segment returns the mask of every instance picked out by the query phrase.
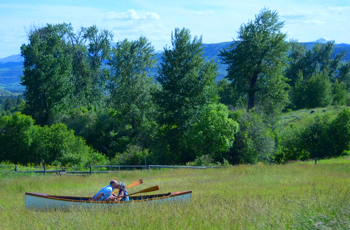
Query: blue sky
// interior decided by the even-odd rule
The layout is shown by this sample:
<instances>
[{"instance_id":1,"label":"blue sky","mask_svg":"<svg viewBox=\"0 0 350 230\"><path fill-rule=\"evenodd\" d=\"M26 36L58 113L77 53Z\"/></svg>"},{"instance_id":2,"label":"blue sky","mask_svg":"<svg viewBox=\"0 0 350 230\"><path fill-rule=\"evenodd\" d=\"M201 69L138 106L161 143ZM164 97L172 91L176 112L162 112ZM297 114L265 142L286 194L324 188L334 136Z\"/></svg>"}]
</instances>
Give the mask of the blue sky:
<instances>
[{"instance_id":1,"label":"blue sky","mask_svg":"<svg viewBox=\"0 0 350 230\"><path fill-rule=\"evenodd\" d=\"M203 43L216 43L230 41L237 36L237 31L240 25L253 19L263 7L278 11L281 20L285 22L284 30L288 35L288 39L296 39L302 42L316 40L322 37L341 43L350 43L350 0L326 0L267 0L263 1L259 0L170 0L101 0L97 1L81 0L62 0L58 1L44 0L0 0L0 58L20 53L20 45L27 42L26 32L32 25L39 26L48 23L70 23L77 29L82 26L96 25L100 28L111 30L114 35L114 42L126 38L132 40L145 35L152 43L156 50L162 50L165 45L170 45L171 32L176 28L189 28L192 35L203 36Z\"/></svg>"}]
</instances>

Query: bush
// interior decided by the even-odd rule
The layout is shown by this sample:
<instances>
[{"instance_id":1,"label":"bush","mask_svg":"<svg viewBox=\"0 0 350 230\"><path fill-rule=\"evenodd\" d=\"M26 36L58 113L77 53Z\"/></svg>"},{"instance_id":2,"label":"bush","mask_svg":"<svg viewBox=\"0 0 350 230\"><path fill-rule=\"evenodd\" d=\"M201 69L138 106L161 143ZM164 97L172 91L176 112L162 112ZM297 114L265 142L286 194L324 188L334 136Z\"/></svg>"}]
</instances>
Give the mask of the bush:
<instances>
[{"instance_id":1,"label":"bush","mask_svg":"<svg viewBox=\"0 0 350 230\"><path fill-rule=\"evenodd\" d=\"M203 156L199 156L194 160L196 161L186 163L187 166L228 166L230 165L228 161L227 160L223 158L223 163L217 162L215 163L213 159L208 155L201 155Z\"/></svg>"},{"instance_id":2,"label":"bush","mask_svg":"<svg viewBox=\"0 0 350 230\"><path fill-rule=\"evenodd\" d=\"M276 161L281 162L291 160L305 160L311 158L323 158L340 156L350 150L350 109L344 108L332 122L330 119L330 114L326 114L322 116L317 116L305 124L301 124L301 126L295 127L290 127L280 133L280 140L279 142L280 146L278 154L276 156Z\"/></svg>"},{"instance_id":3,"label":"bush","mask_svg":"<svg viewBox=\"0 0 350 230\"><path fill-rule=\"evenodd\" d=\"M338 80L336 80L333 87L333 105L344 105L346 102L346 98L347 94L346 85L343 83L339 83Z\"/></svg>"},{"instance_id":4,"label":"bush","mask_svg":"<svg viewBox=\"0 0 350 230\"><path fill-rule=\"evenodd\" d=\"M207 155L217 161L222 159L228 151L233 144L234 139L234 135L238 130L238 123L232 119L228 118L229 112L226 106L222 104L212 104L202 109L197 122L191 128L186 134L186 146L190 152L194 152L196 157L200 156Z\"/></svg>"},{"instance_id":5,"label":"bush","mask_svg":"<svg viewBox=\"0 0 350 230\"><path fill-rule=\"evenodd\" d=\"M76 137L73 130L68 130L65 124L55 124L51 126L46 126L42 127L33 125L34 121L31 117L16 112L13 116L9 117L6 116L0 119L0 161L7 160L16 163L26 164L31 162L42 163L53 165L76 166L81 166L86 165L92 162L106 162L106 158L100 154L93 151L91 147L87 146L84 139L80 137Z\"/></svg>"},{"instance_id":6,"label":"bush","mask_svg":"<svg viewBox=\"0 0 350 230\"><path fill-rule=\"evenodd\" d=\"M314 74L309 78L311 79L304 80L302 75L300 72L299 76L291 95L293 104L295 105L297 109L304 108L309 108L324 107L330 105L332 102L332 86L328 76L328 71L323 72Z\"/></svg>"},{"instance_id":7,"label":"bush","mask_svg":"<svg viewBox=\"0 0 350 230\"><path fill-rule=\"evenodd\" d=\"M110 162L110 164L115 165L143 165L145 162L145 158L146 156L146 161L149 156L150 155L148 149L142 149L141 147L134 145L128 145L126 151L122 153L117 153L115 157Z\"/></svg>"},{"instance_id":8,"label":"bush","mask_svg":"<svg viewBox=\"0 0 350 230\"><path fill-rule=\"evenodd\" d=\"M267 126L264 122L263 116L253 111L248 112L244 110L238 110L233 113L233 119L237 121L239 125L239 131L235 136L235 140L233 145L226 157L231 163L238 164L247 164L245 163L255 164L259 161L269 161L274 154L275 150L275 136L271 128Z\"/></svg>"}]
</instances>

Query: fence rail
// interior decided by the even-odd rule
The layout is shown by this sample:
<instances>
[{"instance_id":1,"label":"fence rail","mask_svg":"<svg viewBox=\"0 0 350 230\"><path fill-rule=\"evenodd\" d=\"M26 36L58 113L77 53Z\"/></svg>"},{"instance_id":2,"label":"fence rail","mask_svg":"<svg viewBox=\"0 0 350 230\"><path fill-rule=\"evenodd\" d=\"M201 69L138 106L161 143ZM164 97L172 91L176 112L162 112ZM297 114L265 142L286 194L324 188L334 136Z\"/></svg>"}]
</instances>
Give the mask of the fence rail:
<instances>
[{"instance_id":1,"label":"fence rail","mask_svg":"<svg viewBox=\"0 0 350 230\"><path fill-rule=\"evenodd\" d=\"M173 169L198 169L221 168L225 168L228 166L188 166L166 165L92 165L89 167L67 167L45 166L14 166L0 165L0 173L9 173L13 172L18 173L44 173L42 174L51 173L55 173L60 175L67 174L88 174L92 175L94 173L111 173L116 171L127 170L133 170L137 169L142 170L160 169L164 168ZM99 170L92 170L95 168L102 168ZM54 168L54 170L50 170L50 168Z\"/></svg>"}]
</instances>

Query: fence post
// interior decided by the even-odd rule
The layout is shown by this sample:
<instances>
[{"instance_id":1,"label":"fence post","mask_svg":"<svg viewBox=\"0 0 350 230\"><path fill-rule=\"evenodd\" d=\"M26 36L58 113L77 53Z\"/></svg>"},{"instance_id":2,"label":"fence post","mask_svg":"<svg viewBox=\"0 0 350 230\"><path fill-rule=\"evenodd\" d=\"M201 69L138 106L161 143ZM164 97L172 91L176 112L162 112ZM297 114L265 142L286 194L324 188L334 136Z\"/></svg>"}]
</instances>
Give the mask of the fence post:
<instances>
[{"instance_id":1,"label":"fence post","mask_svg":"<svg viewBox=\"0 0 350 230\"><path fill-rule=\"evenodd\" d=\"M44 164L44 175L46 175L46 166Z\"/></svg>"},{"instance_id":2,"label":"fence post","mask_svg":"<svg viewBox=\"0 0 350 230\"><path fill-rule=\"evenodd\" d=\"M17 165L15 165L15 170L13 171L17 172Z\"/></svg>"},{"instance_id":3,"label":"fence post","mask_svg":"<svg viewBox=\"0 0 350 230\"><path fill-rule=\"evenodd\" d=\"M90 175L92 175L92 166L90 164Z\"/></svg>"}]
</instances>

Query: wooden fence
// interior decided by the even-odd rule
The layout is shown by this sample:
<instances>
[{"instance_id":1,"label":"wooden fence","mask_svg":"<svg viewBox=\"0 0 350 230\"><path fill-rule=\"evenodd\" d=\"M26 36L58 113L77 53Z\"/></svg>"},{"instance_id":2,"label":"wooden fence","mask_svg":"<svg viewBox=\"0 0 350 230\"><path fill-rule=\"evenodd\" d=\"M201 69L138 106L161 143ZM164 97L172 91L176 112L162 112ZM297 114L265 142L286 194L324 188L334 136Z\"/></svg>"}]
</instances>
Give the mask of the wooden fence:
<instances>
[{"instance_id":1,"label":"wooden fence","mask_svg":"<svg viewBox=\"0 0 350 230\"><path fill-rule=\"evenodd\" d=\"M60 175L67 174L88 174L92 175L94 173L111 173L116 171L125 170L149 170L166 168L171 169L197 169L220 168L224 168L228 166L187 166L165 165L93 165L89 167L64 167L42 166L28 166L30 167L22 166L12 166L0 165L0 173L8 173L12 172L21 173L41 173L45 174L50 173L55 173Z\"/></svg>"}]
</instances>

